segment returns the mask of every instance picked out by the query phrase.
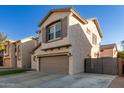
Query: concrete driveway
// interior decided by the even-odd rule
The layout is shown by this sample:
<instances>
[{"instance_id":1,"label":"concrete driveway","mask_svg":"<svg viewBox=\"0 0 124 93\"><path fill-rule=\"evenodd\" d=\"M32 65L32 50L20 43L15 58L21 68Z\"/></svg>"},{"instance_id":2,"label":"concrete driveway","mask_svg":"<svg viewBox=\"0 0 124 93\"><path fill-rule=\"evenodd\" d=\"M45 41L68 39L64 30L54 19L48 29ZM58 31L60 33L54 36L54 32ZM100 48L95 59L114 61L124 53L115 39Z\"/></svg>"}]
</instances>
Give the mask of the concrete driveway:
<instances>
[{"instance_id":1,"label":"concrete driveway","mask_svg":"<svg viewBox=\"0 0 124 93\"><path fill-rule=\"evenodd\" d=\"M14 75L6 76L0 76L0 87L9 88L105 88L109 86L111 82L116 76L100 74L93 74L83 73L75 75L68 75L64 76L66 75L56 74L49 74L37 72L31 71L28 72Z\"/></svg>"},{"instance_id":2,"label":"concrete driveway","mask_svg":"<svg viewBox=\"0 0 124 93\"><path fill-rule=\"evenodd\" d=\"M112 81L116 76L101 74L82 73L83 74L80 74L69 76L70 75L66 76L53 80L40 84L37 86L35 87L50 88L108 88Z\"/></svg>"},{"instance_id":3,"label":"concrete driveway","mask_svg":"<svg viewBox=\"0 0 124 93\"><path fill-rule=\"evenodd\" d=\"M4 76L0 76L0 87L9 88L30 88L35 87L35 86L44 82L58 78L63 76L65 75L61 75L57 74L58 75L54 74L48 74L39 72L31 71L27 71L29 72L14 75Z\"/></svg>"}]
</instances>

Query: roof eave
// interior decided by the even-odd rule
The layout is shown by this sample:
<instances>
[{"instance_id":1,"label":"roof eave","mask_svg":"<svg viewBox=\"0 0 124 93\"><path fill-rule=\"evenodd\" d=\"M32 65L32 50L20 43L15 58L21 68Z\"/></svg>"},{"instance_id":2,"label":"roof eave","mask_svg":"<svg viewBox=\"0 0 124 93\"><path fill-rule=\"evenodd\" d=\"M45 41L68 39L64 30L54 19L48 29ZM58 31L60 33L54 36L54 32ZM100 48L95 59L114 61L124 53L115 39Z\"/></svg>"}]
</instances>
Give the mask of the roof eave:
<instances>
[{"instance_id":1,"label":"roof eave","mask_svg":"<svg viewBox=\"0 0 124 93\"><path fill-rule=\"evenodd\" d=\"M50 15L55 12L72 12L75 17L76 15L77 20L78 19L85 24L89 23L88 22L87 20L83 18L72 8L65 8L61 9L52 9L44 18L41 22L40 21L39 27L43 24Z\"/></svg>"},{"instance_id":2,"label":"roof eave","mask_svg":"<svg viewBox=\"0 0 124 93\"><path fill-rule=\"evenodd\" d=\"M101 38L103 38L103 34L102 33L101 28L96 18L95 17L94 21L99 32Z\"/></svg>"}]
</instances>

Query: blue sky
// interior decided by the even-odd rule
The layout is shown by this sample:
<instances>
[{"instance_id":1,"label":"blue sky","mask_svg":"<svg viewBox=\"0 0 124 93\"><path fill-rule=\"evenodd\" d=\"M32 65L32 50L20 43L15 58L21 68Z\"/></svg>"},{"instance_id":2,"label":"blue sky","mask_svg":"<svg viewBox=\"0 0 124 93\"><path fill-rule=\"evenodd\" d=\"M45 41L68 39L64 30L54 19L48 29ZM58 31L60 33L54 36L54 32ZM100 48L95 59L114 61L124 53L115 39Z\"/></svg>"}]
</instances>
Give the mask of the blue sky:
<instances>
[{"instance_id":1,"label":"blue sky","mask_svg":"<svg viewBox=\"0 0 124 93\"><path fill-rule=\"evenodd\" d=\"M41 6L0 6L0 32L4 32L8 34L8 38L11 39L15 40L24 38L30 36L34 36L37 29L38 29L38 25L39 23L44 17L48 12L50 9L55 8L69 7L73 7L82 17L87 18L97 17L101 27L103 34L102 44L111 43L115 42L115 43L119 44L124 38L124 6L88 6L84 5L78 6L47 6L43 5Z\"/></svg>"}]
</instances>

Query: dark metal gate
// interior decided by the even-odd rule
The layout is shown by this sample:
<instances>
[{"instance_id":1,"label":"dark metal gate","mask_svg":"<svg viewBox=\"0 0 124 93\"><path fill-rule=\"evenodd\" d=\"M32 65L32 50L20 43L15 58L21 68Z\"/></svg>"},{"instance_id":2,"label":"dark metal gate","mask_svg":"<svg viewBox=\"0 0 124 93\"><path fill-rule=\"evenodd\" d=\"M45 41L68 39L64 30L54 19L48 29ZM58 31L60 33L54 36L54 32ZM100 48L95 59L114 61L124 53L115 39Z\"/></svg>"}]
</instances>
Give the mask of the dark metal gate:
<instances>
[{"instance_id":1,"label":"dark metal gate","mask_svg":"<svg viewBox=\"0 0 124 93\"><path fill-rule=\"evenodd\" d=\"M112 58L108 57L110 58L86 58L85 61L85 72L88 73L92 73L107 74L116 75L117 73L117 69L118 71L117 66L117 58Z\"/></svg>"}]
</instances>

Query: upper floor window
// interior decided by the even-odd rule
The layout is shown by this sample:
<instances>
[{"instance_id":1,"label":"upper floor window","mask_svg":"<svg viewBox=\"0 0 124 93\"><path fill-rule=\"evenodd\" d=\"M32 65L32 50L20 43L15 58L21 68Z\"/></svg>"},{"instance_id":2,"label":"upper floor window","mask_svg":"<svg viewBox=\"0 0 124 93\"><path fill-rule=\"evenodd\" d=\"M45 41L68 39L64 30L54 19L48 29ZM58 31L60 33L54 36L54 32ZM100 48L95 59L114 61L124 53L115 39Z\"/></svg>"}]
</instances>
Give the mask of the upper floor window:
<instances>
[{"instance_id":1,"label":"upper floor window","mask_svg":"<svg viewBox=\"0 0 124 93\"><path fill-rule=\"evenodd\" d=\"M61 22L59 22L61 21L57 22L47 27L47 40L49 41L57 39L61 37L61 28L62 30L61 26Z\"/></svg>"},{"instance_id":2,"label":"upper floor window","mask_svg":"<svg viewBox=\"0 0 124 93\"><path fill-rule=\"evenodd\" d=\"M96 45L97 43L97 36L94 34L92 34L92 43Z\"/></svg>"},{"instance_id":3,"label":"upper floor window","mask_svg":"<svg viewBox=\"0 0 124 93\"><path fill-rule=\"evenodd\" d=\"M90 36L91 32L89 28L88 27L86 32L87 32Z\"/></svg>"}]
</instances>

